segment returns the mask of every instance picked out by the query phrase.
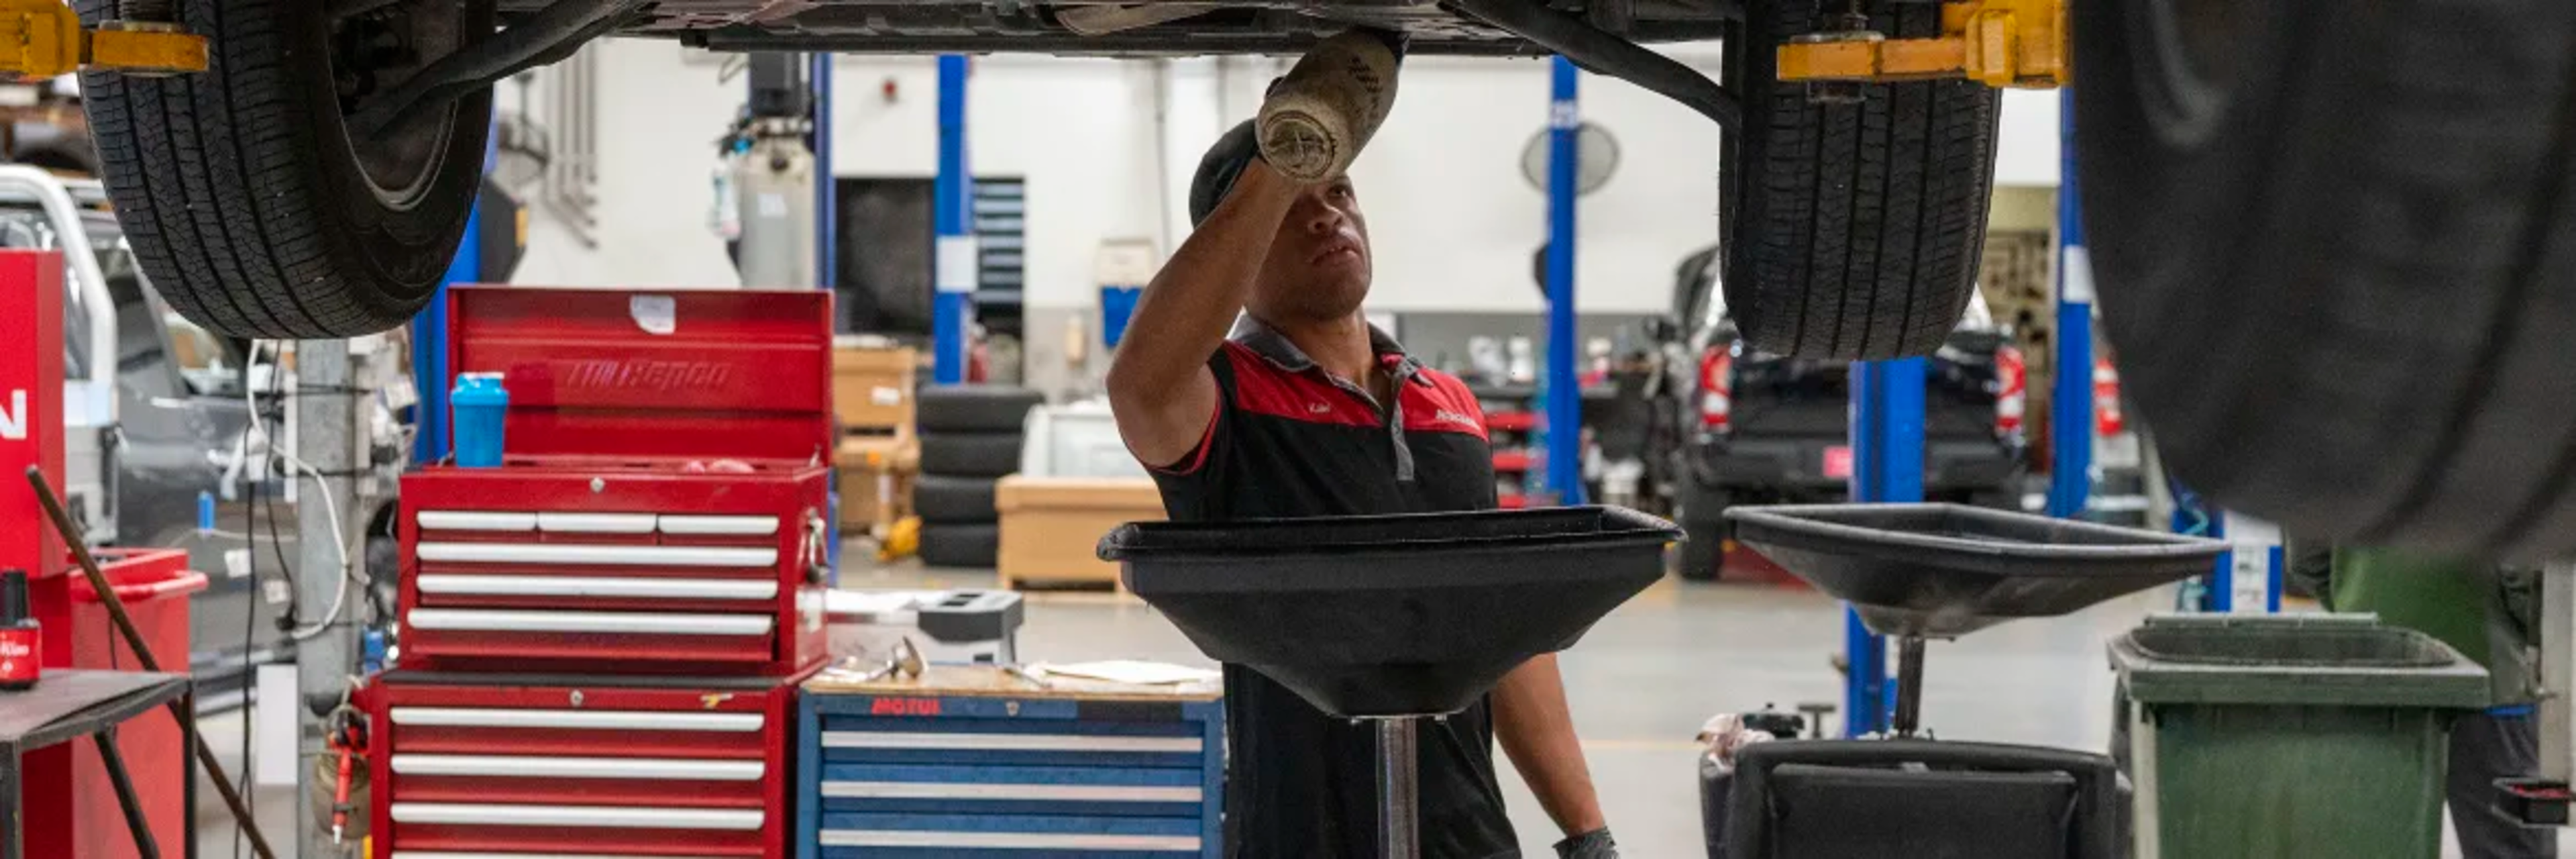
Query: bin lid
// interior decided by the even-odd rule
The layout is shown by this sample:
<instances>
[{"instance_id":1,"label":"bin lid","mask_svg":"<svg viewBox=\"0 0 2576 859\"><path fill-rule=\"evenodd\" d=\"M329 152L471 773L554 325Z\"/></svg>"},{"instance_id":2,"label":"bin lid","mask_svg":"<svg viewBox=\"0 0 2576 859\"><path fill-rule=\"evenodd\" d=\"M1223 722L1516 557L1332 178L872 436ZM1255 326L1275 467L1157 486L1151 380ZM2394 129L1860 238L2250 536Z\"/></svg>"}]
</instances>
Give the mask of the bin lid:
<instances>
[{"instance_id":1,"label":"bin lid","mask_svg":"<svg viewBox=\"0 0 2576 859\"><path fill-rule=\"evenodd\" d=\"M1725 515L1736 522L1736 539L1828 594L1850 603L1870 630L1883 635L1951 638L2012 618L2062 615L2123 595L2210 571L2227 544L2214 540L1953 504L1836 504L1732 507Z\"/></svg>"},{"instance_id":2,"label":"bin lid","mask_svg":"<svg viewBox=\"0 0 2576 859\"><path fill-rule=\"evenodd\" d=\"M1671 523L1634 511L1603 506L1528 510L1198 523L1148 522L1123 525L1102 539L1100 557L1123 562L1127 590L1160 610L1210 658L1249 667L1288 687L1327 714L1349 717L1441 715L1463 710L1522 661L1571 646L1594 622L1663 575L1665 548L1681 534Z\"/></svg>"},{"instance_id":3,"label":"bin lid","mask_svg":"<svg viewBox=\"0 0 2576 859\"><path fill-rule=\"evenodd\" d=\"M595 289L468 285L450 290L448 386L465 373L500 373L509 396L505 445L511 458L556 455L815 460L828 461L833 451L831 294L821 290Z\"/></svg>"},{"instance_id":4,"label":"bin lid","mask_svg":"<svg viewBox=\"0 0 2576 859\"><path fill-rule=\"evenodd\" d=\"M2474 708L2486 706L2491 695L2487 672L2440 640L2415 630L2381 624L2373 614L2209 615L2159 615L2110 643L2110 658L2131 698L2144 704L2222 704Z\"/></svg>"}]
</instances>

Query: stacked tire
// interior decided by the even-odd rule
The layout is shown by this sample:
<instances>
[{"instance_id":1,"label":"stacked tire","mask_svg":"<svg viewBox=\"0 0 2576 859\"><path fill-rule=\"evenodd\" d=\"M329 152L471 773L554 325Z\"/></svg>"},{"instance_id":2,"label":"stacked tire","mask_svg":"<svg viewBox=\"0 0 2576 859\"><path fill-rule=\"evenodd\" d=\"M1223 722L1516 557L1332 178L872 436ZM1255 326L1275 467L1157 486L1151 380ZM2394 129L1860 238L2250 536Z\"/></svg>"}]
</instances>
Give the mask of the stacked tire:
<instances>
[{"instance_id":1,"label":"stacked tire","mask_svg":"<svg viewBox=\"0 0 2576 859\"><path fill-rule=\"evenodd\" d=\"M998 547L998 515L994 502L996 481L1018 471L1024 440L1024 421L1029 410L1043 401L1038 393L1017 386L933 386L918 393L916 426L920 437L920 474L914 489L914 508L922 523L918 554L926 565L940 567L989 568L995 566Z\"/></svg>"}]
</instances>

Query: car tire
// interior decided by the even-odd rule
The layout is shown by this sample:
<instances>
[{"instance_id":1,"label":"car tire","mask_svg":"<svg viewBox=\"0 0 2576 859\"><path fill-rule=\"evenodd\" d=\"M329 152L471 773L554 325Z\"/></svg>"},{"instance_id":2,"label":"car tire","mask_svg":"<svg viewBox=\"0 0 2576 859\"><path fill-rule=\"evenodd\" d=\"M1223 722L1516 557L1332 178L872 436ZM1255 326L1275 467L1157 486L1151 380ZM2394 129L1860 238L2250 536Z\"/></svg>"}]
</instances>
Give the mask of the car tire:
<instances>
[{"instance_id":1,"label":"car tire","mask_svg":"<svg viewBox=\"0 0 2576 859\"><path fill-rule=\"evenodd\" d=\"M993 479L929 475L917 479L913 489L914 512L927 524L991 524L998 520L995 505L996 483Z\"/></svg>"},{"instance_id":2,"label":"car tire","mask_svg":"<svg viewBox=\"0 0 2576 859\"><path fill-rule=\"evenodd\" d=\"M1811 102L1806 84L1777 81L1774 45L1833 26L1812 0L1753 0L1732 44L1753 48L1727 51L1726 85L1743 96L1745 119L1723 137L1720 172L1726 306L1751 348L1779 355L1844 360L1927 355L1938 349L1961 316L1976 281L1989 205L1999 95L1984 84L1959 80L1860 85L1857 105ZM1891 36L1937 35L1941 6L1877 0L1870 3L1872 23L1893 22Z\"/></svg>"},{"instance_id":3,"label":"car tire","mask_svg":"<svg viewBox=\"0 0 2576 859\"><path fill-rule=\"evenodd\" d=\"M83 99L117 217L154 289L181 315L219 333L245 337L332 338L375 333L405 323L436 293L455 254L478 189L491 109L490 90L482 88L394 128L390 144L350 142L332 56L337 39L324 0L226 0L180 4L187 29L207 37L210 63L204 72L153 78L90 72L82 76ZM455 33L491 33L491 3L463 3L452 28ZM109 17L115 0L79 0L85 21Z\"/></svg>"},{"instance_id":4,"label":"car tire","mask_svg":"<svg viewBox=\"0 0 2576 859\"><path fill-rule=\"evenodd\" d=\"M2302 536L2505 557L2548 557L2576 549L2576 379L2564 366L2576 329L2576 3L2530 0L2465 5L2408 0L2359 6L2318 0L2202 8L2165 0L2136 0L2075 16L2079 166L2088 246L2107 332L2119 344L2120 380L2151 427L2162 461L2179 480L2224 507L2257 515Z\"/></svg>"},{"instance_id":5,"label":"car tire","mask_svg":"<svg viewBox=\"0 0 2576 859\"><path fill-rule=\"evenodd\" d=\"M1024 436L1016 432L941 432L923 434L920 443L920 470L922 474L962 478L999 478L1018 472Z\"/></svg>"},{"instance_id":6,"label":"car tire","mask_svg":"<svg viewBox=\"0 0 2576 859\"><path fill-rule=\"evenodd\" d=\"M924 524L920 530L917 555L925 565L934 567L988 569L997 566L999 525L989 524Z\"/></svg>"},{"instance_id":7,"label":"car tire","mask_svg":"<svg viewBox=\"0 0 2576 859\"><path fill-rule=\"evenodd\" d=\"M921 432L1021 432L1028 412L1045 401L1039 392L1020 387L991 385L928 386L918 392L916 425Z\"/></svg>"}]
</instances>

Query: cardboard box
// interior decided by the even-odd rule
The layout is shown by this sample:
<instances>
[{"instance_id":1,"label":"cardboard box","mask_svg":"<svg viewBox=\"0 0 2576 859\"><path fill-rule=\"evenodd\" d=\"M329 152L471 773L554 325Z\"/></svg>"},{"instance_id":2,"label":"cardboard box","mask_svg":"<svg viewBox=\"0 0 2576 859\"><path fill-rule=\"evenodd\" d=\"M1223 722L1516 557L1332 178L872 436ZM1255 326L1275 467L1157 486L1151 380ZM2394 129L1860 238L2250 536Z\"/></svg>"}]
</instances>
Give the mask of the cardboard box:
<instances>
[{"instance_id":1,"label":"cardboard box","mask_svg":"<svg viewBox=\"0 0 2576 859\"><path fill-rule=\"evenodd\" d=\"M908 433L914 422L915 388L919 364L919 352L908 347L842 345L834 347L834 410L845 430L901 430Z\"/></svg>"},{"instance_id":2,"label":"cardboard box","mask_svg":"<svg viewBox=\"0 0 2576 859\"><path fill-rule=\"evenodd\" d=\"M1072 583L1103 582L1117 585L1119 566L1096 558L1098 540L1117 526L1132 521L1158 521L1166 518L1161 499L1151 478L1056 478L1013 475L998 482L995 504L1000 518L997 568L1003 587L1017 587L1023 582Z\"/></svg>"},{"instance_id":3,"label":"cardboard box","mask_svg":"<svg viewBox=\"0 0 2576 859\"><path fill-rule=\"evenodd\" d=\"M918 444L908 429L897 434L876 436L854 435L845 436L835 454L839 473L839 503L841 528L846 532L882 534L881 529L912 513L912 490L918 467Z\"/></svg>"}]
</instances>

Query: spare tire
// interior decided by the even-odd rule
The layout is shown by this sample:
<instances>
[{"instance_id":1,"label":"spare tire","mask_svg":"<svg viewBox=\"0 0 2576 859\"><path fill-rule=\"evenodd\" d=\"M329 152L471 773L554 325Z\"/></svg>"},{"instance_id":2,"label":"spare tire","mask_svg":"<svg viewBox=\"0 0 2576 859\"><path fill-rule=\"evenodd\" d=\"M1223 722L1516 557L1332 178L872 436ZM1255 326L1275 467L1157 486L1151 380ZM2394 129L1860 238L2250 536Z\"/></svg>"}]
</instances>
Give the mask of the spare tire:
<instances>
[{"instance_id":1,"label":"spare tire","mask_svg":"<svg viewBox=\"0 0 2576 859\"><path fill-rule=\"evenodd\" d=\"M924 433L956 431L1017 433L1022 431L1026 413L1044 402L1043 394L1025 388L999 385L941 385L921 389L917 395L917 428Z\"/></svg>"},{"instance_id":2,"label":"spare tire","mask_svg":"<svg viewBox=\"0 0 2576 859\"><path fill-rule=\"evenodd\" d=\"M1725 255L1722 282L1727 308L1751 348L1780 355L1845 360L1927 355L1937 350L1961 317L1977 274L1989 206L1999 94L1981 83L1955 80L1856 86L1859 103L1819 103L1809 98L1809 85L1777 81L1775 45L1833 26L1814 0L1751 0L1746 20L1727 50L1725 84L1743 96L1745 119L1722 136L1720 221ZM1893 37L1937 35L1942 4L1875 0L1868 3L1871 22Z\"/></svg>"},{"instance_id":3,"label":"spare tire","mask_svg":"<svg viewBox=\"0 0 2576 859\"><path fill-rule=\"evenodd\" d=\"M1019 433L961 432L925 433L921 438L920 468L921 474L992 479L1016 473L1020 466L1023 438Z\"/></svg>"},{"instance_id":4,"label":"spare tire","mask_svg":"<svg viewBox=\"0 0 2576 859\"><path fill-rule=\"evenodd\" d=\"M2085 225L2105 326L2119 348L2120 373L2172 474L2218 503L2326 540L2524 557L2558 556L2576 548L2576 377L2565 369L2576 322L2576 5L2559 0L2232 3L2227 0L2133 0L2077 15L2077 125Z\"/></svg>"},{"instance_id":5,"label":"spare tire","mask_svg":"<svg viewBox=\"0 0 2576 859\"><path fill-rule=\"evenodd\" d=\"M927 524L988 524L997 521L995 501L997 483L994 479L977 477L958 477L930 474L919 477L913 487L914 512Z\"/></svg>"},{"instance_id":6,"label":"spare tire","mask_svg":"<svg viewBox=\"0 0 2576 859\"><path fill-rule=\"evenodd\" d=\"M925 565L936 567L989 569L997 565L999 526L991 524L924 524L920 530L917 555Z\"/></svg>"}]
</instances>

